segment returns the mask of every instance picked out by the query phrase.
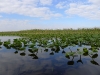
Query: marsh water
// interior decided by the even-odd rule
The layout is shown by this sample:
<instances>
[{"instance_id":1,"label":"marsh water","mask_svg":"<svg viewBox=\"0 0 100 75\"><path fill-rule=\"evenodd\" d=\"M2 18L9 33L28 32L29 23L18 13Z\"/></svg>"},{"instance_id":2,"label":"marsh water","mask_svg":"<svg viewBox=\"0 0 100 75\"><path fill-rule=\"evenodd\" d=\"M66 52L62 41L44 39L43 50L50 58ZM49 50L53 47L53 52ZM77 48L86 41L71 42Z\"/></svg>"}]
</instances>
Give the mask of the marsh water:
<instances>
[{"instance_id":1,"label":"marsh water","mask_svg":"<svg viewBox=\"0 0 100 75\"><path fill-rule=\"evenodd\" d=\"M8 48L8 50L5 46L1 45L0 50L0 75L100 75L100 51L98 50L99 51L95 54L96 56L97 57L93 58L89 56L79 55L74 56L76 57L70 57L70 59L66 58L65 56L65 52L71 51L69 49L69 47L72 51L76 51L78 47L79 49L80 47L80 49L84 47L91 48L91 46L84 45L80 46L76 45L77 46L69 46L63 49L59 48L61 49L57 52L54 51L49 48L47 49L49 50L44 50L44 48L40 47L39 48L37 52L33 54L30 51L29 53L28 47L23 51L17 51L17 50L13 48ZM1 41L5 41L9 39L13 40L14 38L18 38L20 37L6 36L2 36L0 37ZM24 51L24 55L23 53Z\"/></svg>"}]
</instances>

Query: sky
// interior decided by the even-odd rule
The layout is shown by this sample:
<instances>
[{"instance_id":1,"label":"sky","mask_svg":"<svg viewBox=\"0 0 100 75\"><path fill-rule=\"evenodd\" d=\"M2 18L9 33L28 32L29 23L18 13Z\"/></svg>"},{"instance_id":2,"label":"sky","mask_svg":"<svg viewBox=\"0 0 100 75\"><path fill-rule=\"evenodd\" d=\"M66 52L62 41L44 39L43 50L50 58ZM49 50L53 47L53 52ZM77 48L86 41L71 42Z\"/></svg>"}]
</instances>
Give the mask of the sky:
<instances>
[{"instance_id":1,"label":"sky","mask_svg":"<svg viewBox=\"0 0 100 75\"><path fill-rule=\"evenodd\" d=\"M16 31L30 29L66 29L71 28L75 29L80 28L88 28L99 27L100 29L100 0L0 0L0 31Z\"/></svg>"}]
</instances>

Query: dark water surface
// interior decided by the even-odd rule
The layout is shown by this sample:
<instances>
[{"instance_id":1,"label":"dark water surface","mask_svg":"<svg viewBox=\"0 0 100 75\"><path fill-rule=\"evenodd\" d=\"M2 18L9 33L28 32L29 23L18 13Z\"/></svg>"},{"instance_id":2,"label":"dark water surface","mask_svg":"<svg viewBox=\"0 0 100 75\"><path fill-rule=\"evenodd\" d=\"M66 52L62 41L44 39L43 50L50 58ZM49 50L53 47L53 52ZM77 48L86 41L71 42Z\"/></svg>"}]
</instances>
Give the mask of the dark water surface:
<instances>
[{"instance_id":1,"label":"dark water surface","mask_svg":"<svg viewBox=\"0 0 100 75\"><path fill-rule=\"evenodd\" d=\"M47 53L42 47L39 47L38 51L39 52L35 53L35 58L33 53L33 57L32 55L28 50L28 49L27 47L25 51L26 55L19 54L24 52L22 51L18 51L18 53L14 53L16 50L12 48L11 49L7 49L2 45L0 49L0 75L100 75L100 65L99 67L100 61L100 52L98 49L98 53L95 54L98 54L98 57L93 59L89 56L87 56L79 55L73 58L72 56L70 59L69 59L65 57L65 53L64 54L62 49L59 49L61 50L57 53L50 50L52 49L48 49ZM69 46L63 50L66 52L69 51L69 47L73 51L78 49L76 48L82 48L77 46L73 47L71 47ZM1 40L5 41L7 39L12 39L17 38L19 37L0 37ZM85 47L90 48L90 46L84 46L84 45L81 47ZM82 62L78 62L79 59L80 61L80 56ZM94 61L92 64L91 61Z\"/></svg>"}]
</instances>

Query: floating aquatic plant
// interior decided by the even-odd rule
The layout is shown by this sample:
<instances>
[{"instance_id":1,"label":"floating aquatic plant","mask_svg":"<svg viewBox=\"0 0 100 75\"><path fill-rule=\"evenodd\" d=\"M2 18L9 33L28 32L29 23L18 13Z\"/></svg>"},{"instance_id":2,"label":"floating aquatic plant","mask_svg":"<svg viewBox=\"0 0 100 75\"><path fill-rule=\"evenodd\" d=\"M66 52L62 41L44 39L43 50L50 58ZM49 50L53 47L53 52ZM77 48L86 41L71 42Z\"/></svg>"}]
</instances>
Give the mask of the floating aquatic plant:
<instances>
[{"instance_id":1,"label":"floating aquatic plant","mask_svg":"<svg viewBox=\"0 0 100 75\"><path fill-rule=\"evenodd\" d=\"M33 59L37 59L38 58L37 54L39 49L37 48L41 47L44 48L44 52L49 52L49 50L51 50L50 55L55 55L53 54L58 53L60 52L65 53L65 57L69 59L72 57L74 57L73 59L75 58L75 56L80 55L80 59L78 60L77 61L77 62L81 62L82 63L81 55L82 56L87 56L88 58L89 54L93 59L91 62L92 63L97 64L94 60L96 58L98 57L98 54L97 54L100 47L100 29L96 28L98 29L81 29L75 30L71 29L59 30L29 30L14 32L0 32L0 35L15 35L23 37L22 38L14 39L12 44L11 41L12 40L8 40L3 42L0 41L0 45L2 45L9 49L11 48L16 49L15 53L18 54L20 53L17 52L21 51L25 51L21 53L20 54L20 55L24 56L26 54L25 52L27 48L28 50L31 54L28 55L33 57ZM69 52L65 50L68 46L75 47L80 46L80 47L84 47L83 49L79 49L79 48L75 51L71 50L69 50ZM91 46L91 48L89 49L85 47L84 46L84 45L89 46ZM71 62L68 62L68 64L74 64L73 60ZM41 52L43 51L42 49Z\"/></svg>"}]
</instances>

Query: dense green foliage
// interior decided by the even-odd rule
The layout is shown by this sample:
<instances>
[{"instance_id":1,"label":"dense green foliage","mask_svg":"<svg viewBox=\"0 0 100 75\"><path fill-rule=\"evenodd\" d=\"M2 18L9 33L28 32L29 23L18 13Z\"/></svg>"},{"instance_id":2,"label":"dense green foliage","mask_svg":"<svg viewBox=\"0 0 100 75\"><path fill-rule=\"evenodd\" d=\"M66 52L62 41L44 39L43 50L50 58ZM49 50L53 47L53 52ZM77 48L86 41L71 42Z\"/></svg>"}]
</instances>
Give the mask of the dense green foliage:
<instances>
[{"instance_id":1,"label":"dense green foliage","mask_svg":"<svg viewBox=\"0 0 100 75\"><path fill-rule=\"evenodd\" d=\"M55 30L37 30L39 29L31 30L27 30L12 32L0 32L0 35L3 36L20 36L24 38L14 39L12 44L10 40L2 42L3 41L0 41L0 45L4 44L3 45L8 49L9 49L13 48L16 49L15 54L19 52L17 51L24 51L19 55L25 56L25 51L27 47L28 49L28 51L32 54L29 54L29 56L33 56L34 59L38 59L37 55L36 55L40 47L42 47L46 53L47 51L48 53L49 48L51 51L50 55L54 55L54 53L59 53L59 52L62 48L62 53L65 53L65 57L69 59L71 58L69 57L73 57L72 60L67 63L67 64L71 65L73 64L73 60L76 55L80 55L80 59L76 62L80 62L83 63L81 59L81 55L86 56L88 56L92 58L91 63L95 64L96 65L100 65L94 61L94 57L95 59L98 55L97 53L100 47L100 29L96 28L92 29L81 29L75 30L71 29ZM72 47L77 46L82 47L81 51L79 47L76 51L73 51L69 48L69 51L68 52L64 51L64 49L70 47ZM83 47L82 46L82 45L91 46L91 48Z\"/></svg>"},{"instance_id":2,"label":"dense green foliage","mask_svg":"<svg viewBox=\"0 0 100 75\"><path fill-rule=\"evenodd\" d=\"M9 35L13 36L17 36L26 37L33 41L34 39L35 43L37 39L38 40L40 44L44 44L46 45L48 40L52 40L53 41L53 45L58 45L59 47L59 45L63 48L65 47L63 46L76 45L80 45L80 46L84 44L86 45L90 45L94 47L94 46L99 47L100 45L100 29L96 28L92 29L80 29L76 30L70 29L56 30L41 30L37 29L33 30L27 30L12 32L0 32L0 35L5 36L3 35L7 36ZM55 39L56 41L53 40Z\"/></svg>"},{"instance_id":3,"label":"dense green foliage","mask_svg":"<svg viewBox=\"0 0 100 75\"><path fill-rule=\"evenodd\" d=\"M100 30L99 28L86 29L82 28L84 29L76 29L78 30L71 29L67 29L59 30L61 29L51 30L45 30L37 29L29 30L15 31L4 32L0 32L0 35L18 35L22 36L26 35L24 36L35 35L43 35L41 34L46 35L44 34L48 35L46 34L50 35L53 34L51 35L56 35L56 36L60 34L64 34L62 35L69 34L95 34L93 33L99 34Z\"/></svg>"}]
</instances>

